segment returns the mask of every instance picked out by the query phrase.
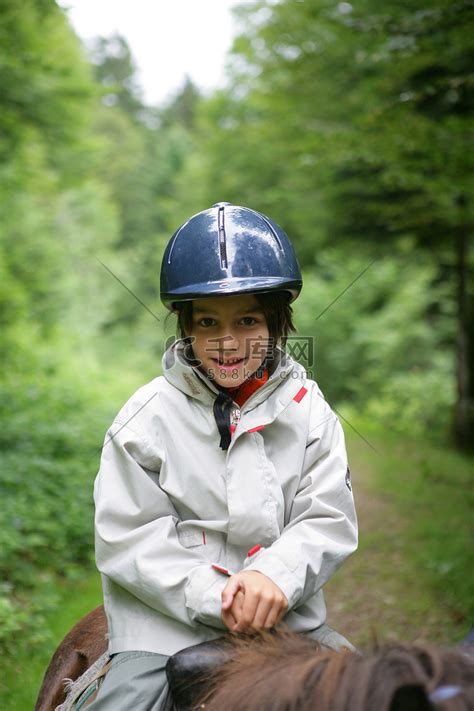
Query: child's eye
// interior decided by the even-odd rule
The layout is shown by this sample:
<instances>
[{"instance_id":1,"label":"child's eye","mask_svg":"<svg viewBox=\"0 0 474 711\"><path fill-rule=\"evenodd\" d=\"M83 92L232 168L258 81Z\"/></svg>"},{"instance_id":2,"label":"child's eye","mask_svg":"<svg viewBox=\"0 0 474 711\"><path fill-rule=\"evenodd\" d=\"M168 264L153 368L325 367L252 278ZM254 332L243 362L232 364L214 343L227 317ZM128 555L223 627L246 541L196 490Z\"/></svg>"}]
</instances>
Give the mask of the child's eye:
<instances>
[{"instance_id":1,"label":"child's eye","mask_svg":"<svg viewBox=\"0 0 474 711\"><path fill-rule=\"evenodd\" d=\"M215 320L210 317L203 317L198 321L198 325L204 327L204 328L212 326ZM258 323L257 319L253 317L248 316L242 318L241 321L242 323L243 321L245 326L252 326L256 323Z\"/></svg>"},{"instance_id":2,"label":"child's eye","mask_svg":"<svg viewBox=\"0 0 474 711\"><path fill-rule=\"evenodd\" d=\"M209 317L205 317L201 319L200 320L197 324L205 327L210 325L212 324L206 324L202 322L213 321L213 319Z\"/></svg>"}]
</instances>

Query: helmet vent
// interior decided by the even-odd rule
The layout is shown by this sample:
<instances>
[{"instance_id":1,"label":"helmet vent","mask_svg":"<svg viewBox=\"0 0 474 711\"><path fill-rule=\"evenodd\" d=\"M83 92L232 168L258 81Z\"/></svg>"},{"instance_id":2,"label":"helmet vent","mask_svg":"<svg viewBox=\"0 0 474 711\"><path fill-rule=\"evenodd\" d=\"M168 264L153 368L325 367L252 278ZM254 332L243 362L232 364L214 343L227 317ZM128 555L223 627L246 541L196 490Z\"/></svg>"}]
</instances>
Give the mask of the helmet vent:
<instances>
[{"instance_id":1,"label":"helmet vent","mask_svg":"<svg viewBox=\"0 0 474 711\"><path fill-rule=\"evenodd\" d=\"M227 269L228 265L226 245L225 220L225 214L224 216L225 207L221 206L218 210L218 231L219 247L220 265L221 269Z\"/></svg>"}]
</instances>

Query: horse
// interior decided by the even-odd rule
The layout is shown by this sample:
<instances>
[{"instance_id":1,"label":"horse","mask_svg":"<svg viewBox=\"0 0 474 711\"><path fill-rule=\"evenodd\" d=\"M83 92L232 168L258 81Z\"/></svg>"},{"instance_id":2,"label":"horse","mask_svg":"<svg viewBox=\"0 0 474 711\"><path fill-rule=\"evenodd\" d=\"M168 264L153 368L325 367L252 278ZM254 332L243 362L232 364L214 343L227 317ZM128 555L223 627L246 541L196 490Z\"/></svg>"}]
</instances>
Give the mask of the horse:
<instances>
[{"instance_id":1,"label":"horse","mask_svg":"<svg viewBox=\"0 0 474 711\"><path fill-rule=\"evenodd\" d=\"M474 664L473 647L443 649L430 645L390 644L365 653L347 651L337 652L323 650L316 641L290 631L282 625L278 630L227 635L222 638L190 647L170 657L167 667L167 673L176 707L180 711L204 708L208 711L291 711L404 711L450 710L455 711L474 708ZM99 606L80 620L71 630L56 650L46 671L34 711L53 711L65 698L64 680L76 680L107 652L107 622L103 606Z\"/></svg>"},{"instance_id":2,"label":"horse","mask_svg":"<svg viewBox=\"0 0 474 711\"><path fill-rule=\"evenodd\" d=\"M35 711L52 711L64 701L66 695L64 683L65 679L76 680L100 658L107 650L107 621L104 606L100 605L80 619L73 627L57 648L46 670L35 706Z\"/></svg>"},{"instance_id":3,"label":"horse","mask_svg":"<svg viewBox=\"0 0 474 711\"><path fill-rule=\"evenodd\" d=\"M363 654L346 650L340 652L324 651L313 641L289 631L280 631L276 634L245 635L232 641L233 652L221 666L216 667L207 675L204 692L198 697L196 707L210 711L309 711L436 711L465 711L474 709L474 657L460 648L442 649L433 645L394 643Z\"/></svg>"}]
</instances>

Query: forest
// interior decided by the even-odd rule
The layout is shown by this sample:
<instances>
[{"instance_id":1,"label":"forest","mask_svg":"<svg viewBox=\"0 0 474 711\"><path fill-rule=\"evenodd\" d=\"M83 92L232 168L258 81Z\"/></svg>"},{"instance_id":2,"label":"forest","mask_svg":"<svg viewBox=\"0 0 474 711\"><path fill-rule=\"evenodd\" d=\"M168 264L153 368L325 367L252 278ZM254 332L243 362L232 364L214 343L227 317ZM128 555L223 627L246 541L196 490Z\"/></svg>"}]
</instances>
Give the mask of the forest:
<instances>
[{"instance_id":1,"label":"forest","mask_svg":"<svg viewBox=\"0 0 474 711\"><path fill-rule=\"evenodd\" d=\"M64 11L52 0L0 1L0 313L1 322L0 537L0 646L8 674L0 683L1 708L27 709L55 646L76 619L102 600L94 562L92 489L104 434L116 413L136 388L159 374L161 355L176 336L176 325L159 301L160 258L171 235L185 219L219 201L248 206L271 216L292 238L303 273L303 292L293 307L297 334L291 342L342 419L355 464L353 475L356 500L360 469L362 499L389 502L400 525L399 555L414 567L397 571L406 584L415 569L424 595L400 611L405 626L391 634L413 640L420 618L439 610L426 634L438 629L437 642L455 642L466 633L473 618L472 543L474 392L474 301L472 241L474 222L474 1L466 0L399 1L261 0L235 7L238 32L228 57L226 87L203 95L188 77L166 104L146 105L131 50L122 36L98 37L86 48L75 34ZM27 701L22 701L13 679L26 656L38 659ZM381 543L376 528L365 535L354 569ZM395 572L382 564L370 578L354 578L361 587L376 585ZM84 609L74 605L57 630L51 621L73 598L84 595ZM365 630L356 630L357 641L366 643L379 611L375 602ZM88 599L83 587L89 581L93 592ZM297 343L313 343L310 354Z\"/></svg>"}]
</instances>

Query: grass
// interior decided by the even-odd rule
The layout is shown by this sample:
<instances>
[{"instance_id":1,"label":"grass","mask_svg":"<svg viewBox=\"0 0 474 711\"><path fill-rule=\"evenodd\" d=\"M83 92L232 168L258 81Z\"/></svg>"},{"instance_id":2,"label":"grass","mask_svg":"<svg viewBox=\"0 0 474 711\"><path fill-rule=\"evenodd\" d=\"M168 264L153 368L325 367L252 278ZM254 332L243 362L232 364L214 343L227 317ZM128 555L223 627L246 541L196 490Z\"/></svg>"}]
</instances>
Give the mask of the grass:
<instances>
[{"instance_id":1,"label":"grass","mask_svg":"<svg viewBox=\"0 0 474 711\"><path fill-rule=\"evenodd\" d=\"M375 484L378 490L390 496L406 521L407 538L410 543L409 552L427 586L436 593L446 615L459 624L470 625L474 617L474 587L472 572L474 568L473 537L474 490L472 485L474 465L474 460L446 447L432 445L423 447L419 442L404 438L390 439L390 456L384 456L383 468L378 469Z\"/></svg>"},{"instance_id":2,"label":"grass","mask_svg":"<svg viewBox=\"0 0 474 711\"><path fill-rule=\"evenodd\" d=\"M2 677L5 682L5 688L2 681L0 688L0 708L4 711L31 711L34 707L37 695L45 672L51 658L57 646L74 624L85 614L102 602L102 593L99 573L95 571L85 571L85 576L83 580L78 582L59 582L61 597L61 602L56 611L48 616L47 621L52 639L51 647L35 654L34 656L25 652L13 659L7 659L2 662Z\"/></svg>"},{"instance_id":3,"label":"grass","mask_svg":"<svg viewBox=\"0 0 474 711\"><path fill-rule=\"evenodd\" d=\"M347 438L349 457L353 471L354 490L357 502L359 477L365 505L359 519L361 531L360 546L354 560L349 561L350 584L362 589L371 602L367 607L364 629L358 628L366 644L370 636L369 627L375 627L382 637L410 641L426 639L443 644L456 644L467 634L474 619L473 548L473 489L472 485L473 459L445 446L427 441L414 440L391 433L369 432L361 425L357 428L365 434L378 453L374 453L364 442L350 431ZM349 583L344 569L337 585Z\"/></svg>"}]
</instances>

